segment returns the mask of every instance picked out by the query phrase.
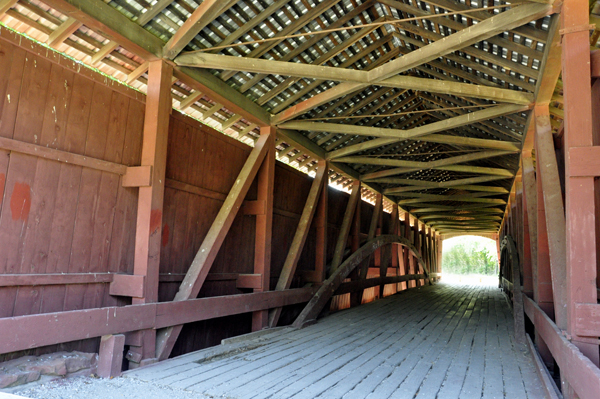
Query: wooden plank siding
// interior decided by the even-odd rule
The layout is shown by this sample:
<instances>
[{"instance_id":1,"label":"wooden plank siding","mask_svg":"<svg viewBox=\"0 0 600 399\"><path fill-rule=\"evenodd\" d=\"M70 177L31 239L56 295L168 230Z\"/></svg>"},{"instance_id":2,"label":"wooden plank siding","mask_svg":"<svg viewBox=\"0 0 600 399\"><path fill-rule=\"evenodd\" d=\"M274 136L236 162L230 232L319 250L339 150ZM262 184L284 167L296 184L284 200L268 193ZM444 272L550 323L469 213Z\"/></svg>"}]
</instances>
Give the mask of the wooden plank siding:
<instances>
[{"instance_id":1,"label":"wooden plank siding","mask_svg":"<svg viewBox=\"0 0 600 399\"><path fill-rule=\"evenodd\" d=\"M123 188L120 174L94 168L93 162L86 166L0 149L0 275L7 275L0 287L0 317L8 317L132 304L131 298L109 295L110 273L133 274L138 188ZM124 166L140 166L145 107L145 96L36 45L20 45L13 35L2 35L0 39L0 70L8 72L0 74L0 137ZM178 112L173 112L170 120L160 259L159 303L172 300L185 273L251 150L248 146ZM312 183L310 177L278 161L275 167L272 260L269 289L275 288ZM250 290L236 288L236 275L253 273L255 216L239 212L211 270L211 275L200 291L199 298L246 293ZM174 350L175 355L218 344L221 339L250 332L250 314L241 314L187 324ZM328 188L327 242L335 243L349 194ZM291 287L304 286L306 274L315 271L316 227L312 224ZM0 361L30 353L36 355L59 350L98 351L99 338L0 355ZM361 201L361 236L366 237L373 206ZM284 307L279 325L291 323L301 310L299 304ZM375 300L377 287L366 290L363 302ZM246 197L247 201L256 200L256 181ZM329 244L325 260L332 261L334 247ZM29 285L13 275L31 276ZM98 279L80 278L85 274L103 276ZM369 277L378 277L377 269L370 269ZM385 213L384 226L390 224Z\"/></svg>"}]
</instances>

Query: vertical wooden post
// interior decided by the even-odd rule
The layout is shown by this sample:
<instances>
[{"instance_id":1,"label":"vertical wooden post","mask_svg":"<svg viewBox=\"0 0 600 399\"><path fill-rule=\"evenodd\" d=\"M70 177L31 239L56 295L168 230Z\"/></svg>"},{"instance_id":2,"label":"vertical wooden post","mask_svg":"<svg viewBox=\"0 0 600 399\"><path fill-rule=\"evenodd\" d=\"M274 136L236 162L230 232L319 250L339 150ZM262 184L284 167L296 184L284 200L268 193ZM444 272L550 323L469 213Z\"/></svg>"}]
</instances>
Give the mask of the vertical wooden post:
<instances>
[{"instance_id":1,"label":"vertical wooden post","mask_svg":"<svg viewBox=\"0 0 600 399\"><path fill-rule=\"evenodd\" d=\"M329 165L327 161L324 161L324 168L325 174L322 182L323 186L320 195L315 217L316 233L316 249L315 270L319 282L323 282L326 278L327 245L328 210L328 186L329 180L327 176L329 169Z\"/></svg>"},{"instance_id":2,"label":"vertical wooden post","mask_svg":"<svg viewBox=\"0 0 600 399\"><path fill-rule=\"evenodd\" d=\"M273 195L275 164L275 144L274 139L276 134L274 126L261 127L261 136L268 136L270 140L264 145L269 149L257 174L258 182L258 190L257 201L265 203L265 213L257 215L256 220L255 254L254 257L254 273L261 275L261 288L255 288L254 292L270 291L271 248L272 244ZM268 326L268 310L253 312L252 321L252 331L259 331Z\"/></svg>"},{"instance_id":3,"label":"vertical wooden post","mask_svg":"<svg viewBox=\"0 0 600 399\"><path fill-rule=\"evenodd\" d=\"M149 62L148 81L141 161L141 166L150 166L152 171L152 184L148 187L140 187L138 201L134 263L134 275L145 276L144 297L131 299L133 304L158 302L159 269L162 227L163 203L170 113L172 106L171 94L172 72L172 66L161 60ZM156 330L147 330L140 333L142 346L131 346L129 352L128 359L139 359L143 362L151 362L155 355ZM140 363L131 361L129 367L136 367Z\"/></svg>"},{"instance_id":4,"label":"vertical wooden post","mask_svg":"<svg viewBox=\"0 0 600 399\"><path fill-rule=\"evenodd\" d=\"M532 244L528 206L526 197L527 183L525 175L523 172L523 192L521 198L522 205L521 206L521 218L522 222L521 229L522 242L519 243L522 252L523 272L523 293L529 297L533 297L533 259L532 254L533 252L531 248ZM522 165L522 171L524 168Z\"/></svg>"},{"instance_id":5,"label":"vertical wooden post","mask_svg":"<svg viewBox=\"0 0 600 399\"><path fill-rule=\"evenodd\" d=\"M412 256L407 248L403 248L403 261L405 269L405 274L411 274L414 272L413 267ZM412 231L410 223L410 216L408 212L405 212L404 229L404 237L413 243L412 235ZM416 286L416 282L413 280L407 281L407 288L412 288Z\"/></svg>"},{"instance_id":6,"label":"vertical wooden post","mask_svg":"<svg viewBox=\"0 0 600 399\"><path fill-rule=\"evenodd\" d=\"M593 146L590 59L588 28L581 29L589 25L589 4L584 0L565 0L561 14L561 27L565 32L562 38L562 72L565 107L564 131L565 155L566 249L566 268L567 332L572 336L572 341L595 365L599 364L598 340L577 336L575 332L576 316L575 309L576 303L597 303L597 294L596 279L597 275L594 176L572 176L570 172L571 160L569 153L572 148Z\"/></svg>"},{"instance_id":7,"label":"vertical wooden post","mask_svg":"<svg viewBox=\"0 0 600 399\"><path fill-rule=\"evenodd\" d=\"M415 218L413 226L414 231L413 236L413 244L416 249L418 254L422 256L421 249L421 241L420 224L419 220ZM411 267L413 273L418 274L420 266L416 260L415 256L411 256ZM423 280L419 279L420 280L416 280L416 286L424 286Z\"/></svg>"},{"instance_id":8,"label":"vertical wooden post","mask_svg":"<svg viewBox=\"0 0 600 399\"><path fill-rule=\"evenodd\" d=\"M387 274L387 271L390 264L394 267L393 258L393 253L395 249L395 244L391 244L383 247L382 253L382 257L380 265L380 276L384 278ZM387 234L395 235L397 230L398 222L398 205L394 203L390 217L390 221L389 228ZM385 285L380 285L380 298L384 298L384 293ZM383 211L381 215L383 217ZM395 255L397 256L397 250Z\"/></svg>"},{"instance_id":9,"label":"vertical wooden post","mask_svg":"<svg viewBox=\"0 0 600 399\"><path fill-rule=\"evenodd\" d=\"M438 273L443 273L442 253L443 249L443 240L441 236L437 236L436 249L436 255L438 267Z\"/></svg>"},{"instance_id":10,"label":"vertical wooden post","mask_svg":"<svg viewBox=\"0 0 600 399\"><path fill-rule=\"evenodd\" d=\"M354 218L352 224L351 249L351 253L355 252L360 248L361 234L361 207L360 194L359 199L356 205L356 209L354 214ZM350 295L350 306L353 307L360 305L362 302L362 297L363 291L359 292L352 292ZM351 272L350 276L351 280L357 280L361 278L361 267L357 267ZM367 265L367 271L368 269L368 263Z\"/></svg>"},{"instance_id":11,"label":"vertical wooden post","mask_svg":"<svg viewBox=\"0 0 600 399\"><path fill-rule=\"evenodd\" d=\"M105 378L111 378L120 376L122 371L123 351L124 351L125 335L119 334L117 335L112 335L102 336L100 344L97 371L98 376Z\"/></svg>"},{"instance_id":12,"label":"vertical wooden post","mask_svg":"<svg viewBox=\"0 0 600 399\"><path fill-rule=\"evenodd\" d=\"M371 240L376 236L378 228L380 224L383 211L383 196L379 192L376 196L376 202L373 210L373 214L370 222L367 241ZM362 263L360 270L360 278L363 279L367 277L368 271L371 262L371 255Z\"/></svg>"}]
</instances>

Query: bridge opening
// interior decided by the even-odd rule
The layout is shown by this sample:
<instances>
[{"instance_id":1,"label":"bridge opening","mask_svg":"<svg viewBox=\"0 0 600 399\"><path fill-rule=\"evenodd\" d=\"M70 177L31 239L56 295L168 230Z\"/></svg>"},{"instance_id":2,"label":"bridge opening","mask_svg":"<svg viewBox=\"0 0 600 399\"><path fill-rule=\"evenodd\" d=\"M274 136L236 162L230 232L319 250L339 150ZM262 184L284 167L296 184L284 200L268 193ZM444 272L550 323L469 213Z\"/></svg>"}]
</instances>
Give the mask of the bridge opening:
<instances>
[{"instance_id":1,"label":"bridge opening","mask_svg":"<svg viewBox=\"0 0 600 399\"><path fill-rule=\"evenodd\" d=\"M498 283L499 264L498 259L498 247L495 240L485 237L470 235L464 235L447 239L443 241L442 255L442 278L445 283L480 283L488 285L492 285Z\"/></svg>"}]
</instances>

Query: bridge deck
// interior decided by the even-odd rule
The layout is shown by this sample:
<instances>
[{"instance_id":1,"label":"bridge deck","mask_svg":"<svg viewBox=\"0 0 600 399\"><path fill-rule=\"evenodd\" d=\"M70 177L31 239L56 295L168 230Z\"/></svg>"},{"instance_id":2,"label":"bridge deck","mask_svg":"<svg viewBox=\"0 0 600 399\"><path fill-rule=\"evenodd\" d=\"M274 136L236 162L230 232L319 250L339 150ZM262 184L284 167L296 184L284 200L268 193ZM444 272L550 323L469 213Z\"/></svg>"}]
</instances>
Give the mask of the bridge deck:
<instances>
[{"instance_id":1,"label":"bridge deck","mask_svg":"<svg viewBox=\"0 0 600 399\"><path fill-rule=\"evenodd\" d=\"M360 307L334 314L319 321L316 325L300 330L283 329L248 342L247 348L205 360L201 351L127 373L131 377L158 384L182 388L216 397L239 398L433 398L544 398L541 386L528 353L519 351L513 342L511 312L501 292L495 287L483 286L439 284L411 290Z\"/></svg>"}]
</instances>

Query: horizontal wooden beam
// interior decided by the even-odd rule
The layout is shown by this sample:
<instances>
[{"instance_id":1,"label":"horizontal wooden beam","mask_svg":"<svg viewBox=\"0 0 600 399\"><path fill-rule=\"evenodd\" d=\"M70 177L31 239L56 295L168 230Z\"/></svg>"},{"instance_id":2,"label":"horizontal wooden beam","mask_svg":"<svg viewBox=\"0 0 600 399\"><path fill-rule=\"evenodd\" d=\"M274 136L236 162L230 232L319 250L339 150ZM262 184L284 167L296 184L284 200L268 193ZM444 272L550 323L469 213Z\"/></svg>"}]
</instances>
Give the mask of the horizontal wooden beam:
<instances>
[{"instance_id":1,"label":"horizontal wooden beam","mask_svg":"<svg viewBox=\"0 0 600 399\"><path fill-rule=\"evenodd\" d=\"M377 83L377 85L433 93L440 93L464 97L477 98L496 101L496 102L526 105L533 103L534 99L532 94L520 91L506 89L480 85L445 80L421 78L410 76L398 75L384 80Z\"/></svg>"},{"instance_id":2,"label":"horizontal wooden beam","mask_svg":"<svg viewBox=\"0 0 600 399\"><path fill-rule=\"evenodd\" d=\"M504 210L496 208L484 208L480 205L472 206L447 206L435 204L427 207L417 208L411 209L411 213L431 213L443 211L457 212L470 211L476 211L480 213L491 213L504 214ZM427 205L426 203L422 205Z\"/></svg>"},{"instance_id":3,"label":"horizontal wooden beam","mask_svg":"<svg viewBox=\"0 0 600 399\"><path fill-rule=\"evenodd\" d=\"M50 273L46 274L0 274L0 287L34 286L57 285L84 284L109 283L113 281L115 274L111 273Z\"/></svg>"},{"instance_id":4,"label":"horizontal wooden beam","mask_svg":"<svg viewBox=\"0 0 600 399\"><path fill-rule=\"evenodd\" d=\"M536 331L541 337L549 349L561 370L561 375L563 375L581 399L590 399L597 398L600 387L600 369L589 360L586 356L581 353L579 349L565 338L562 332L541 308L531 299L525 296L523 298L525 312L535 326Z\"/></svg>"},{"instance_id":5,"label":"horizontal wooden beam","mask_svg":"<svg viewBox=\"0 0 600 399\"><path fill-rule=\"evenodd\" d=\"M457 185L452 187L453 189L460 190L482 192L489 192L503 194L508 194L510 191L502 187L490 186L468 185ZM440 188L435 186L427 187L420 186L414 185L404 186L395 188L397 193L417 191L426 190L436 189ZM381 182L383 180L387 180L391 181L396 180L403 180L401 179L377 179Z\"/></svg>"},{"instance_id":6,"label":"horizontal wooden beam","mask_svg":"<svg viewBox=\"0 0 600 399\"><path fill-rule=\"evenodd\" d=\"M511 105L500 105L495 107L473 112L422 126L406 130L381 128L373 127L302 121L295 121L284 124L285 127L301 130L370 136L379 138L348 146L328 153L328 159L333 159L371 149L392 144L408 139L426 141L428 135L471 124L496 117L528 110L529 106ZM453 140L454 136L444 136L447 141ZM472 142L477 139L471 139L464 142ZM494 145L497 143L489 143Z\"/></svg>"},{"instance_id":7,"label":"horizontal wooden beam","mask_svg":"<svg viewBox=\"0 0 600 399\"><path fill-rule=\"evenodd\" d=\"M0 354L8 353L67 342L146 329L162 328L221 317L307 302L316 293L316 288L302 288L283 291L276 291L195 299L186 301L154 303L116 307L109 307L32 315L4 318L0 318L0 326L4 339L0 340Z\"/></svg>"},{"instance_id":8,"label":"horizontal wooden beam","mask_svg":"<svg viewBox=\"0 0 600 399\"><path fill-rule=\"evenodd\" d=\"M424 200L431 201L454 201L459 202L480 203L489 204L502 205L506 204L506 201L501 199L469 197L468 196L450 195L446 196L442 195L429 195L428 197L418 198L405 199L398 201L398 205L405 205L424 202Z\"/></svg>"},{"instance_id":9,"label":"horizontal wooden beam","mask_svg":"<svg viewBox=\"0 0 600 399\"><path fill-rule=\"evenodd\" d=\"M401 167L408 168L413 170L429 169L442 166L446 166L483 159L487 159L498 156L506 155L512 153L507 151L483 151L481 152L473 153L451 157L439 160L427 162L412 161L382 158L377 158L361 156L335 158L335 162L351 163L373 165ZM401 173L406 173L406 169L405 171Z\"/></svg>"},{"instance_id":10,"label":"horizontal wooden beam","mask_svg":"<svg viewBox=\"0 0 600 399\"><path fill-rule=\"evenodd\" d=\"M503 115L529 110L529 106L513 105L499 105L494 107L477 111L445 120L408 130L383 128L355 125L306 121L292 121L281 124L279 127L285 129L292 129L306 131L335 133L392 138L400 140L413 138L474 123Z\"/></svg>"},{"instance_id":11,"label":"horizontal wooden beam","mask_svg":"<svg viewBox=\"0 0 600 399\"><path fill-rule=\"evenodd\" d=\"M373 83L381 86L398 88L479 98L500 102L527 105L533 103L533 95L519 91L465 83L407 76L395 76L379 82L369 82L369 72L360 70L301 63L212 54L202 51L197 51L180 55L174 60L177 65L200 68L226 70L278 75L357 83Z\"/></svg>"},{"instance_id":12,"label":"horizontal wooden beam","mask_svg":"<svg viewBox=\"0 0 600 399\"><path fill-rule=\"evenodd\" d=\"M0 137L0 149L21 153L59 162L67 163L112 173L121 175L125 175L128 169L128 166L85 156L55 149L47 147L24 142L12 139Z\"/></svg>"}]
</instances>

